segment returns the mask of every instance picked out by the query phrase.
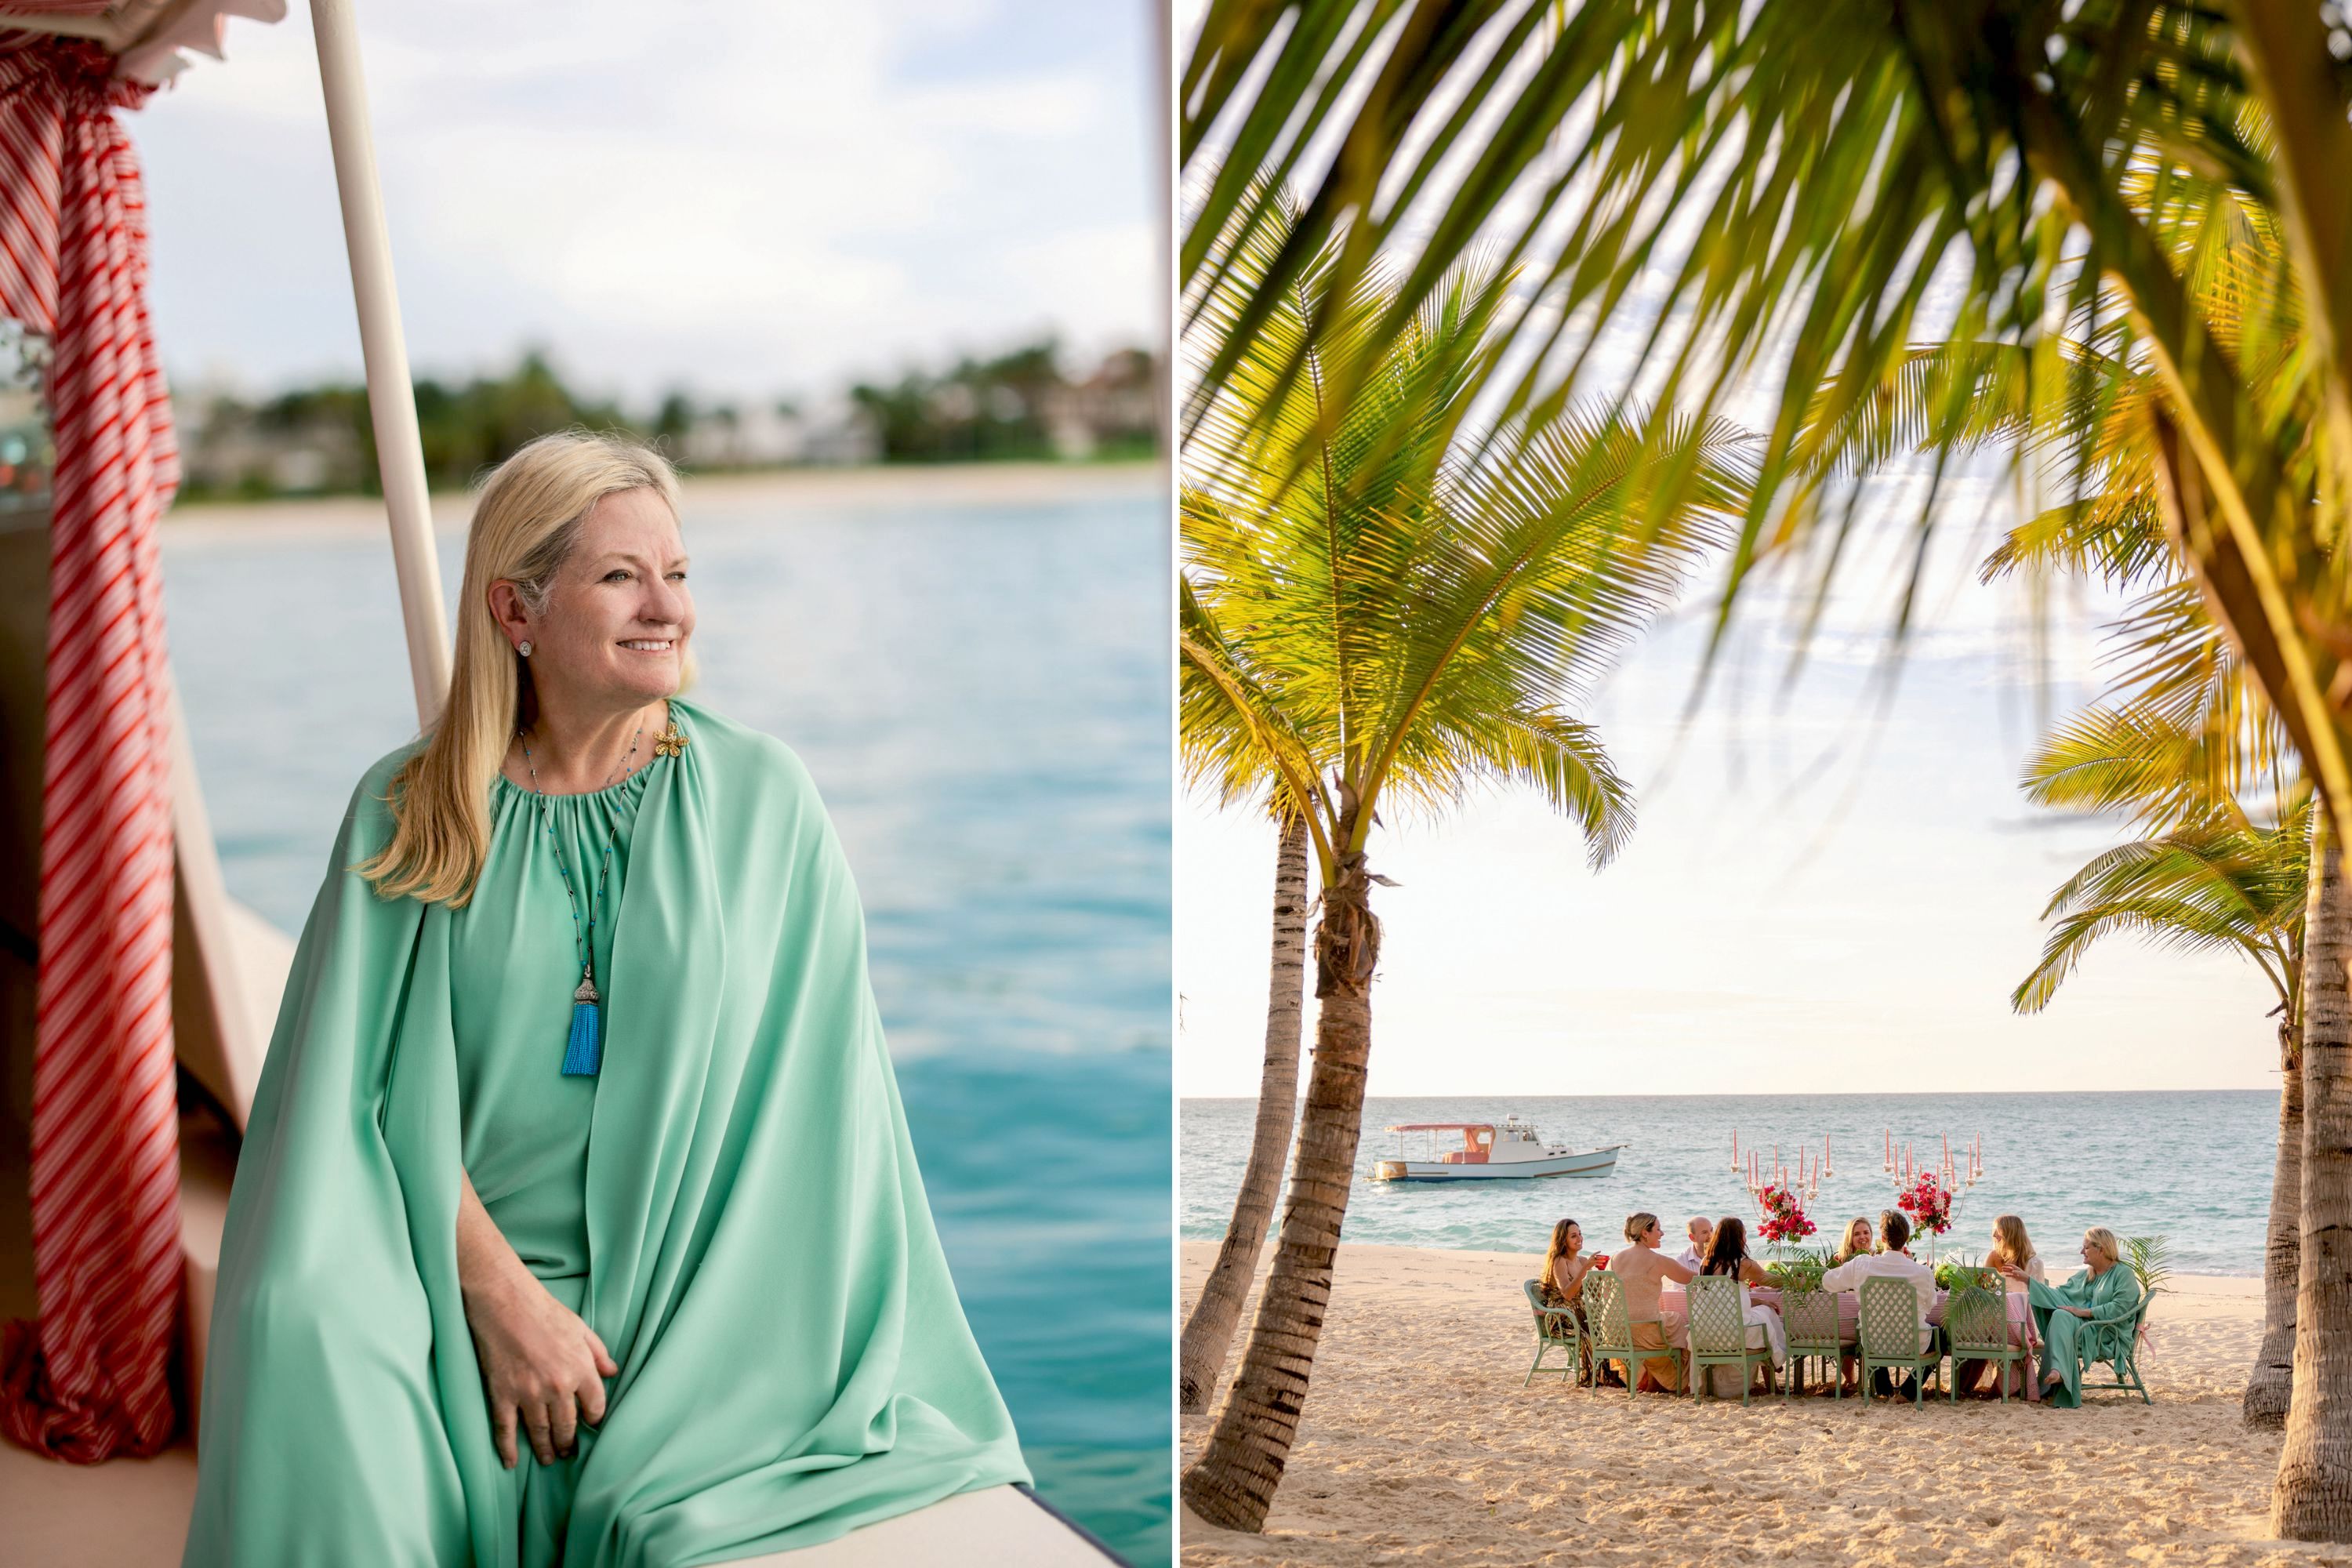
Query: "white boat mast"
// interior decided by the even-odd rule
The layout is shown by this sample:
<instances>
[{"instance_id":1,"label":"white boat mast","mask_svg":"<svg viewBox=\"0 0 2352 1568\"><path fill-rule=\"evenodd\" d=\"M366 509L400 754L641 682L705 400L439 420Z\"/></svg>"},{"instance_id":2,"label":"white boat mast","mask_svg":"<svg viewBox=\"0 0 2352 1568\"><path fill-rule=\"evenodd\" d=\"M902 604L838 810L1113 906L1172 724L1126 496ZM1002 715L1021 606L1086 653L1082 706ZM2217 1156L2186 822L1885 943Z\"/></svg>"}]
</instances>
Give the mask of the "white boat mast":
<instances>
[{"instance_id":1,"label":"white boat mast","mask_svg":"<svg viewBox=\"0 0 2352 1568\"><path fill-rule=\"evenodd\" d=\"M358 39L350 0L311 0L314 33L361 333L368 396L389 523L420 727L433 723L446 699L450 679L450 650L416 416L370 127Z\"/></svg>"}]
</instances>

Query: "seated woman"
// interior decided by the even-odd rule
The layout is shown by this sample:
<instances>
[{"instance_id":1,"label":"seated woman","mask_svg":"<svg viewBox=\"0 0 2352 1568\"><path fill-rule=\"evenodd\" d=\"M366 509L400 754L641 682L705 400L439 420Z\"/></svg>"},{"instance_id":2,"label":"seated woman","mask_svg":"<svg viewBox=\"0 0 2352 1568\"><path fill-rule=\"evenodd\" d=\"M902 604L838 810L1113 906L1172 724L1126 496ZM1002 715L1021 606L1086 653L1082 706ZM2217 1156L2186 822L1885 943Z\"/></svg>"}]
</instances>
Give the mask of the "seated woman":
<instances>
[{"instance_id":1,"label":"seated woman","mask_svg":"<svg viewBox=\"0 0 2352 1568\"><path fill-rule=\"evenodd\" d=\"M2032 1245L2021 1217L2014 1215L2002 1215L1994 1219L1991 1247L1986 1258L1986 1266L2000 1270L2005 1262L2021 1271L2022 1279L2008 1281L2008 1289L2023 1294L2029 1281L2038 1280L2047 1284L2046 1271Z\"/></svg>"},{"instance_id":2,"label":"seated woman","mask_svg":"<svg viewBox=\"0 0 2352 1568\"><path fill-rule=\"evenodd\" d=\"M1701 1276L1721 1276L1738 1279L1748 1348L1770 1350L1770 1364L1764 1368L1766 1393L1777 1389L1773 1369L1786 1363L1787 1352L1784 1326L1777 1309L1753 1302L1749 1293L1751 1286L1771 1284L1771 1277L1746 1251L1744 1222L1733 1215L1718 1220L1713 1228L1709 1248L1701 1268Z\"/></svg>"},{"instance_id":3,"label":"seated woman","mask_svg":"<svg viewBox=\"0 0 2352 1568\"><path fill-rule=\"evenodd\" d=\"M1624 1279L1634 1344L1642 1348L1664 1349L1675 1343L1684 1325L1668 1325L1663 1319L1660 1298L1663 1283L1686 1284L1694 1273L1657 1249L1664 1236L1656 1215L1645 1211L1630 1215L1623 1229L1629 1245L1610 1258L1606 1271ZM1682 1364L1679 1360L1656 1359L1643 1362L1636 1386L1676 1393L1681 1389Z\"/></svg>"},{"instance_id":4,"label":"seated woman","mask_svg":"<svg viewBox=\"0 0 2352 1568\"><path fill-rule=\"evenodd\" d=\"M1565 1307L1571 1311L1580 1333L1587 1329L1580 1299L1584 1279L1594 1266L1591 1258L1582 1252L1583 1241L1580 1225L1572 1219L1562 1219L1556 1224L1538 1282L1538 1295L1546 1305ZM1580 1348L1580 1382L1590 1382L1591 1368L1589 1348Z\"/></svg>"},{"instance_id":5,"label":"seated woman","mask_svg":"<svg viewBox=\"0 0 2352 1568\"><path fill-rule=\"evenodd\" d=\"M783 742L681 694L695 674L677 478L661 455L617 437L557 432L527 444L487 479L468 532L450 691L429 729L379 758L352 791L291 964L226 1208L201 1405L200 1459L182 1568L342 1563L706 1563L809 1546L967 1490L1030 1479L1010 1417L961 1311L925 1196L869 977L861 911L846 858L808 771Z\"/></svg>"},{"instance_id":6,"label":"seated woman","mask_svg":"<svg viewBox=\"0 0 2352 1568\"><path fill-rule=\"evenodd\" d=\"M2004 1214L1994 1219L1991 1244L1984 1266L2004 1273L2004 1285L2011 1294L2024 1294L2032 1280L2047 1281L2042 1263L2035 1252L2021 1216ZM2000 1391L1989 1387L1979 1390L1989 1363L1972 1360L1955 1364L1954 1376L1962 1392L1983 1392L1989 1398ZM2021 1385L2028 1373L2022 1365L2005 1369L2002 1376L2018 1380L2007 1392L2016 1394L2027 1392ZM2011 1323L2011 1342L2021 1342L2020 1335L2031 1337L2031 1315L2025 1324ZM2007 1278L2005 1266L2012 1266L2020 1271L2015 1279Z\"/></svg>"},{"instance_id":7,"label":"seated woman","mask_svg":"<svg viewBox=\"0 0 2352 1568\"><path fill-rule=\"evenodd\" d=\"M2009 1263L1998 1267L2007 1279L2024 1280L2034 1325L2044 1342L2041 1363L2045 1401L2059 1407L2074 1408L2081 1405L2079 1380L2083 1364L2122 1353L2129 1330L2120 1324L2091 1321L2122 1317L2137 1302L2142 1290L2132 1269L2120 1266L2120 1246L2112 1230L2095 1226L2085 1232L2082 1247L2084 1268L2057 1288L2030 1278L2022 1268Z\"/></svg>"}]
</instances>

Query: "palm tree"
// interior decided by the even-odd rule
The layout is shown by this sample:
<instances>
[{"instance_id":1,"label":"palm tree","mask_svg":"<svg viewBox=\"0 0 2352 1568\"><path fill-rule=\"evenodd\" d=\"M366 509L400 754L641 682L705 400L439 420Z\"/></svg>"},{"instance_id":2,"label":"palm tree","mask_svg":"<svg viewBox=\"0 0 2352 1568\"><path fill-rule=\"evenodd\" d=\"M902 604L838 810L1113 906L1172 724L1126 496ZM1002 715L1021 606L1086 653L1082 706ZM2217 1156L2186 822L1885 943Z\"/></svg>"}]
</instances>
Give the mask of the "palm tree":
<instances>
[{"instance_id":1,"label":"palm tree","mask_svg":"<svg viewBox=\"0 0 2352 1568\"><path fill-rule=\"evenodd\" d=\"M1494 352L1493 323L1513 281L1507 271L1458 267L1401 329L1383 327L1373 373L1354 379L1343 405L1327 397L1316 367L1361 352L1360 333L1389 312L1377 273L1340 300L1319 267L1294 275L1270 309L1256 269L1282 241L1265 229L1231 235L1218 285L1202 303L1201 353L1228 368L1195 429L1181 500L1186 558L1178 630L1187 740L1233 777L1271 773L1302 814L1321 889L1314 931L1316 1043L1277 1247L1244 1354L1205 1449L1181 1479L1185 1502L1208 1523L1255 1531L1271 1504L1306 1398L1360 1139L1381 928L1372 910L1371 835L1384 807L1436 813L1487 780L1531 785L1582 831L1597 868L1632 828L1630 795L1592 729L1572 715L1590 682L1634 638L1746 502L1745 437L1728 426L1578 416L1464 437L1466 398Z\"/></svg>"},{"instance_id":2,"label":"palm tree","mask_svg":"<svg viewBox=\"0 0 2352 1568\"><path fill-rule=\"evenodd\" d=\"M2045 1008L2090 947L2104 937L2121 933L2179 951L2237 951L2253 962L2273 987L2282 1050L2289 1048L2300 998L2303 925L2308 889L2310 818L2307 805L2286 822L2269 827L2244 827L2217 818L2117 846L2095 857L2053 892L2042 914L2052 924L2040 961L2011 995L2017 1012L2032 1014Z\"/></svg>"},{"instance_id":3,"label":"palm tree","mask_svg":"<svg viewBox=\"0 0 2352 1568\"><path fill-rule=\"evenodd\" d=\"M1180 1340L1178 1364L1179 1409L1184 1415L1202 1412L1220 1375L1274 1212L1297 1110L1298 1049L1302 1031L1307 895L1307 833L1303 814L1278 809L1269 989L1260 1090L1244 1176L1223 1243Z\"/></svg>"},{"instance_id":4,"label":"palm tree","mask_svg":"<svg viewBox=\"0 0 2352 1568\"><path fill-rule=\"evenodd\" d=\"M1819 441L1898 380L1936 283L1945 336L2017 348L2051 382L2068 331L2083 313L2128 325L2134 353L2166 395L2150 407L2158 499L2218 622L2230 629L2340 828L2352 821L2352 715L2335 676L2352 653L2352 576L2337 551L2352 456L2352 232L2333 181L2352 158L2352 76L2332 68L2326 21L2307 0L2232 0L2222 6L2135 0L1587 0L1569 13L1542 0L1212 0L1183 71L1181 154L1202 195L1179 260L1187 287L1219 275L1216 233L1268 222L1265 182L1322 170L1266 274L1260 314L1309 258L1335 241L1334 299L1389 256L1410 257L1382 318L1318 373L1336 405L1466 247L1487 242L1536 279L1498 329L1518 352L1491 362L1499 425L1560 416L1612 332L1630 328L1653 395L1700 420L1758 381L1780 391L1723 594L1726 616L1756 562L1829 531L1822 571L1835 571L1852 512L1824 503L1853 453ZM2281 236L2269 268L2200 288L2232 230L2253 224ZM1245 312L1187 404L1196 429L1258 315ZM1964 418L1938 432L1939 458L1966 444ZM1832 418L1808 417L1826 384Z\"/></svg>"}]
</instances>

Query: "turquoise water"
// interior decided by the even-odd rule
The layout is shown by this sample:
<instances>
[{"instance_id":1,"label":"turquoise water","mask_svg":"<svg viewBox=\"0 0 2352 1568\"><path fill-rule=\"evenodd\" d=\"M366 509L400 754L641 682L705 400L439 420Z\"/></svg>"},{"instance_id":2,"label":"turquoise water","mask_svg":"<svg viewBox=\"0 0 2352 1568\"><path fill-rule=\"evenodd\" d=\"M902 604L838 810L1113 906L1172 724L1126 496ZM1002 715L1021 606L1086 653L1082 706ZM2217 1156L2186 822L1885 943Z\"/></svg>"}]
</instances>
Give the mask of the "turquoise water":
<instances>
[{"instance_id":1,"label":"turquoise water","mask_svg":"<svg viewBox=\"0 0 2352 1568\"><path fill-rule=\"evenodd\" d=\"M1045 505L810 510L772 516L742 500L688 505L701 700L792 743L813 771L841 833L866 908L874 978L930 1199L968 1315L1013 1414L1042 1493L1140 1565L1170 1561L1170 773L1164 605L1165 509L1146 479L1132 496ZM307 916L344 802L365 765L415 732L415 716L388 544L383 535L180 538L163 530L168 636L229 890L292 934ZM441 536L442 569L453 600L462 563L462 537Z\"/></svg>"},{"instance_id":2,"label":"turquoise water","mask_svg":"<svg viewBox=\"0 0 2352 1568\"><path fill-rule=\"evenodd\" d=\"M1801 1140L1817 1152L1829 1137L1833 1164L1808 1214L1820 1229L1811 1245L1829 1242L1845 1219L1891 1207L1895 1192L1883 1170L1886 1131L1928 1156L1982 1133L1986 1174L1961 1200L1941 1249L1983 1253L1996 1215L2017 1212L2053 1272L2071 1271L2083 1229L2103 1224L2121 1236L2164 1235L2179 1272L2259 1276L2275 1144L2277 1097L2269 1091L2102 1093L1373 1099L1369 1101L1344 1237L1359 1242L1446 1248L1541 1251L1557 1219L1577 1218L1593 1250L1614 1250L1626 1215L1640 1209L1658 1213L1675 1237L1691 1214L1753 1215L1742 1180L1730 1170L1732 1131L1769 1152L1777 1139L1790 1161ZM1371 1181L1371 1162L1397 1142L1380 1129L1401 1122L1496 1121L1512 1113L1537 1124L1546 1138L1579 1148L1626 1143L1611 1176L1455 1185ZM1237 1100L1186 1100L1181 1106L1181 1235L1189 1240L1222 1237L1247 1154L1255 1103Z\"/></svg>"}]
</instances>

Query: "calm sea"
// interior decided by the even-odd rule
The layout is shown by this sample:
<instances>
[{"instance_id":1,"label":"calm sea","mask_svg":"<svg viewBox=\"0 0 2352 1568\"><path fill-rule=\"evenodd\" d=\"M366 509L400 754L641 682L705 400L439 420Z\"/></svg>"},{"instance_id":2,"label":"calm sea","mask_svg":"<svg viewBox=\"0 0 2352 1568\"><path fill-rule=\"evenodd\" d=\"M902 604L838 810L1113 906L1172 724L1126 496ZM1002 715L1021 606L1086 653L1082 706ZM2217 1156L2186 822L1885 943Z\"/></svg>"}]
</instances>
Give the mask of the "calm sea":
<instances>
[{"instance_id":1,"label":"calm sea","mask_svg":"<svg viewBox=\"0 0 2352 1568\"><path fill-rule=\"evenodd\" d=\"M965 1308L1017 1424L1042 1492L1140 1565L1170 1560L1170 721L1164 625L1165 507L1144 479L1132 494L1053 504L774 509L735 499L688 505L701 700L793 744L814 773L844 839L867 912L874 979L935 1214ZM306 919L344 802L365 766L415 731L388 542L382 534L176 538L163 529L170 644L230 891L292 934ZM439 551L452 601L462 565L462 536L443 533Z\"/></svg>"},{"instance_id":2,"label":"calm sea","mask_svg":"<svg viewBox=\"0 0 2352 1568\"><path fill-rule=\"evenodd\" d=\"M1732 1133L1769 1152L1777 1140L1791 1163L1801 1141L1817 1152L1829 1139L1832 1170L1808 1210L1826 1242L1845 1219L1890 1207L1895 1192L1884 1170L1887 1133L1928 1156L1982 1134L1985 1174L1962 1198L1940 1250L1982 1255L1996 1215L2017 1212L2054 1273L2072 1270L2082 1230L2103 1224L2121 1236L2162 1235L2179 1272L2259 1275L2275 1146L2276 1094L2236 1090L2099 1093L1371 1099L1343 1235L1368 1243L1445 1248L1541 1251L1557 1219L1577 1218L1594 1250L1615 1250L1629 1213L1657 1212L1675 1237L1691 1214L1753 1215L1742 1179L1731 1171ZM1371 1181L1371 1163L1400 1138L1381 1129L1403 1122L1496 1121L1512 1113L1535 1123L1548 1140L1580 1147L1626 1144L1608 1177L1455 1184ZM1188 1099L1181 1106L1181 1233L1188 1240L1222 1238L1248 1152L1254 1101Z\"/></svg>"}]
</instances>

